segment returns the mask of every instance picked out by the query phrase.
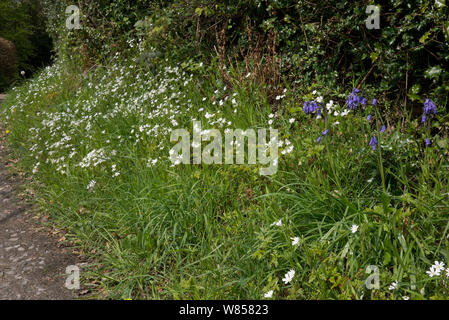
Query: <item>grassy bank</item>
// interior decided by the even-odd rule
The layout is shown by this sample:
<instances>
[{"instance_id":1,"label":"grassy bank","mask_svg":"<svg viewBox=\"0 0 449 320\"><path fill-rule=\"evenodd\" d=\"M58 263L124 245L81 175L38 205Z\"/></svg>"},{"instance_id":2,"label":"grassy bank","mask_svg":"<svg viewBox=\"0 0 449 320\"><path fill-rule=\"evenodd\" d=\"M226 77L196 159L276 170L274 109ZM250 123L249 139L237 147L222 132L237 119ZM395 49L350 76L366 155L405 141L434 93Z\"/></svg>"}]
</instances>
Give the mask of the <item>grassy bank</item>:
<instances>
[{"instance_id":1,"label":"grassy bank","mask_svg":"<svg viewBox=\"0 0 449 320\"><path fill-rule=\"evenodd\" d=\"M430 112L425 124L419 118L407 115L396 120L381 118L383 106L372 102L376 97L366 96L366 102L348 110L346 100L351 92L339 92L318 84L307 92L295 92L287 87L277 99L281 104L275 113L250 73L244 83L235 81L231 87L224 84L218 68L198 62L186 64L163 60L149 66L131 57L116 56L108 66L99 66L84 73L71 63L61 60L11 92L2 107L2 117L10 145L24 169L32 175L39 203L85 252L90 252L97 262L84 276L86 285L95 288L102 296L115 298L258 299L265 297L295 299L395 299L448 298L448 279L445 271L431 277L427 272L435 261L449 262L448 140L437 127L441 119ZM260 165L173 165L169 159L171 129L186 128L191 132L194 120L201 121L203 129L274 128L279 130L279 171L273 176L259 176ZM379 269L379 289L367 290L365 280L371 275L365 271L372 264ZM321 114L303 112L303 102L324 99Z\"/></svg>"}]
</instances>

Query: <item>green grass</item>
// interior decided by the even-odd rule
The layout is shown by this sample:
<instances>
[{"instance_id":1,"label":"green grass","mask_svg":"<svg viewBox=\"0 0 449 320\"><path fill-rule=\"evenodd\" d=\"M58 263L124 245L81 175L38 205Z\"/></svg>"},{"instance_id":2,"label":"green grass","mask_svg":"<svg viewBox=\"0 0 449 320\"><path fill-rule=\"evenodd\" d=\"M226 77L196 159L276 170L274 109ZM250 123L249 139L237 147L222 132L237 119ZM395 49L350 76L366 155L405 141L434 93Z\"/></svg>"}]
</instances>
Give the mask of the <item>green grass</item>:
<instances>
[{"instance_id":1,"label":"green grass","mask_svg":"<svg viewBox=\"0 0 449 320\"><path fill-rule=\"evenodd\" d=\"M296 92L286 91L281 110L273 119L282 140L288 139L295 148L280 156L278 173L272 176L259 176L257 165L172 165L168 159L169 151L174 144L169 141L170 130L177 128L192 130L192 120L201 120L203 128L267 128L271 108L255 83L235 83L234 88L225 88L216 66L182 65L161 60L156 69L149 70L132 60L118 57L107 67L99 67L84 75L68 62L60 61L11 92L3 105L2 117L10 146L20 160L20 166L32 176L41 208L50 213L58 225L68 230L70 239L95 258L95 264L83 273L85 286L96 289L100 297L120 298L185 299L260 299L271 289L275 299L357 299L448 298L448 283L444 272L438 277L429 277L426 273L435 260L449 263L448 247L449 221L447 138L441 134L432 136L419 123L419 119L406 118L406 125L390 124L384 133L379 132L383 119L372 105L373 121L367 122L368 109L360 109L343 117L330 115L327 121L303 113ZM369 264L379 266L381 288L369 291L364 285ZM345 92L332 92L331 98L339 102L338 110L344 110ZM291 268L296 274L288 285L281 280ZM374 133L378 139L378 147L374 152L368 144ZM327 127L329 132L318 144L316 140ZM392 281L398 281L398 289L388 290ZM305 92L302 101L313 98L312 92ZM424 139L432 137L432 146L425 147ZM353 224L360 226L356 233L350 232ZM297 246L292 244L292 237L299 237ZM282 226L272 225L281 219Z\"/></svg>"}]
</instances>

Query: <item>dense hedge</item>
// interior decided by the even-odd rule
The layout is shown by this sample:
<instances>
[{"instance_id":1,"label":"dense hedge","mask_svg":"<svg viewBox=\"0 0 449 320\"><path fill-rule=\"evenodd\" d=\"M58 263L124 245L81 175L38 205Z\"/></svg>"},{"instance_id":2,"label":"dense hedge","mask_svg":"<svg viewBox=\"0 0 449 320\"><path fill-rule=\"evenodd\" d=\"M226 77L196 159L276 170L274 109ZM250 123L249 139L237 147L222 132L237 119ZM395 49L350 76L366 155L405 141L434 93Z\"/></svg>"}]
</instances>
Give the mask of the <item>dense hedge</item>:
<instances>
[{"instance_id":1,"label":"dense hedge","mask_svg":"<svg viewBox=\"0 0 449 320\"><path fill-rule=\"evenodd\" d=\"M200 55L204 60L216 55L217 32L225 30L227 54L232 54L235 47L244 48L251 45L248 36L248 25L267 42L269 31L276 33L277 50L276 54L282 62L282 73L290 83L303 87L319 80L329 87L349 89L356 85L373 86L386 97L402 103L422 102L429 94L442 104L446 104L449 93L449 35L448 8L443 1L418 0L354 1L331 0L323 1L283 0L271 1L257 0L229 1L192 0L157 1L153 0L123 1L95 1L81 0L77 2L81 9L83 30L68 31L64 26L66 6L74 1L65 1L46 0L50 22L50 29L54 37L59 39L59 48L73 55L73 50L81 52L87 64L97 63L128 46L133 38L143 37L149 47L156 47L167 55L175 52L187 60L193 56ZM368 30L364 24L367 18L366 7L371 4L380 6L381 14L380 29Z\"/></svg>"}]
</instances>

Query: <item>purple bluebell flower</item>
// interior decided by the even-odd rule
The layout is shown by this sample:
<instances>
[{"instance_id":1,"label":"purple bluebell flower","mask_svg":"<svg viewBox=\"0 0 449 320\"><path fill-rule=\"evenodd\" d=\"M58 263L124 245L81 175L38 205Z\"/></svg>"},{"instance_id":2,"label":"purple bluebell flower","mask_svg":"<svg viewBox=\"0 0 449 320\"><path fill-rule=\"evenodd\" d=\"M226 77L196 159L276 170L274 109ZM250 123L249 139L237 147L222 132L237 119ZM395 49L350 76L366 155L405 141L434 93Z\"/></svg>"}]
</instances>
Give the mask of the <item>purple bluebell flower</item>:
<instances>
[{"instance_id":1,"label":"purple bluebell flower","mask_svg":"<svg viewBox=\"0 0 449 320\"><path fill-rule=\"evenodd\" d=\"M352 92L348 97L346 101L347 104L349 109L356 109L362 98L356 95L360 92L357 88L354 88Z\"/></svg>"},{"instance_id":2,"label":"purple bluebell flower","mask_svg":"<svg viewBox=\"0 0 449 320\"><path fill-rule=\"evenodd\" d=\"M310 114L318 110L318 106L316 102L312 101L307 101L303 103L305 104L304 105L303 110L306 114Z\"/></svg>"},{"instance_id":3,"label":"purple bluebell flower","mask_svg":"<svg viewBox=\"0 0 449 320\"><path fill-rule=\"evenodd\" d=\"M432 145L431 144L431 142L429 138L426 138L426 146Z\"/></svg>"},{"instance_id":4,"label":"purple bluebell flower","mask_svg":"<svg viewBox=\"0 0 449 320\"><path fill-rule=\"evenodd\" d=\"M371 121L372 117L372 116L373 115L369 114L366 119L367 121Z\"/></svg>"},{"instance_id":5,"label":"purple bluebell flower","mask_svg":"<svg viewBox=\"0 0 449 320\"><path fill-rule=\"evenodd\" d=\"M372 100L372 105L375 106L377 105L377 100L375 99Z\"/></svg>"},{"instance_id":6,"label":"purple bluebell flower","mask_svg":"<svg viewBox=\"0 0 449 320\"><path fill-rule=\"evenodd\" d=\"M385 132L386 128L386 127L387 126L383 125L380 132L383 133Z\"/></svg>"},{"instance_id":7,"label":"purple bluebell flower","mask_svg":"<svg viewBox=\"0 0 449 320\"><path fill-rule=\"evenodd\" d=\"M421 123L425 123L427 119L425 114L422 115Z\"/></svg>"},{"instance_id":8,"label":"purple bluebell flower","mask_svg":"<svg viewBox=\"0 0 449 320\"><path fill-rule=\"evenodd\" d=\"M348 97L346 101L347 105L349 109L356 109L359 104L362 105L366 105L367 101L363 96L359 96L356 94L360 93L360 90L356 88L354 88L350 95Z\"/></svg>"},{"instance_id":9,"label":"purple bluebell flower","mask_svg":"<svg viewBox=\"0 0 449 320\"><path fill-rule=\"evenodd\" d=\"M437 112L436 108L437 108L433 101L429 99L426 99L424 103L424 113L425 115L432 114L436 114Z\"/></svg>"},{"instance_id":10,"label":"purple bluebell flower","mask_svg":"<svg viewBox=\"0 0 449 320\"><path fill-rule=\"evenodd\" d=\"M322 140L322 138L320 135L316 140L317 144L318 143Z\"/></svg>"},{"instance_id":11,"label":"purple bluebell flower","mask_svg":"<svg viewBox=\"0 0 449 320\"><path fill-rule=\"evenodd\" d=\"M322 135L325 136L328 134L329 130L327 128L323 133L322 131Z\"/></svg>"},{"instance_id":12,"label":"purple bluebell flower","mask_svg":"<svg viewBox=\"0 0 449 320\"><path fill-rule=\"evenodd\" d=\"M370 141L369 143L370 147L371 145L374 152L376 150L377 142L376 136L373 136Z\"/></svg>"}]
</instances>

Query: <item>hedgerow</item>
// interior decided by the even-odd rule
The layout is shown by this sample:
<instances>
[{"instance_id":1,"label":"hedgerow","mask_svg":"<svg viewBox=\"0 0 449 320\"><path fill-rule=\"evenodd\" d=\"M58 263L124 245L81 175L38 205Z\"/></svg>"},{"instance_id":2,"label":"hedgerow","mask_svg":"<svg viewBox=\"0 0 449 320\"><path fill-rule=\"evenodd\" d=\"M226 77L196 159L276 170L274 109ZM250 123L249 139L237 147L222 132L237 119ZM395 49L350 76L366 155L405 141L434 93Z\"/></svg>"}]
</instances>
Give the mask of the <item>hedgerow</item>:
<instances>
[{"instance_id":1,"label":"hedgerow","mask_svg":"<svg viewBox=\"0 0 449 320\"><path fill-rule=\"evenodd\" d=\"M225 54L242 59L241 53L246 51L256 37L260 37L260 48L267 47L268 35L271 31L276 34L277 57L281 66L281 74L296 88L303 89L320 79L326 86L349 88L362 85L373 90L380 99L395 100L395 105L406 104L415 112L428 94L445 106L449 93L449 53L447 49L449 40L448 6L444 5L444 1L416 0L362 1L355 2L335 0L322 2L279 0L275 1L249 0L235 2L203 0L189 1L156 1L152 0L126 1L77 1L82 13L81 17L83 29L70 32L64 27L65 16L61 14L71 1L46 1L50 24L50 31L61 47L68 46L69 52L76 50L92 64L102 61L129 46L129 40L142 38L166 56L175 55L186 60L200 56L208 60L216 54L217 34L223 29L227 40ZM368 5L376 5L381 9L380 29L368 30L365 23L369 15L365 12ZM249 26L253 29L253 33L246 33Z\"/></svg>"}]
</instances>

